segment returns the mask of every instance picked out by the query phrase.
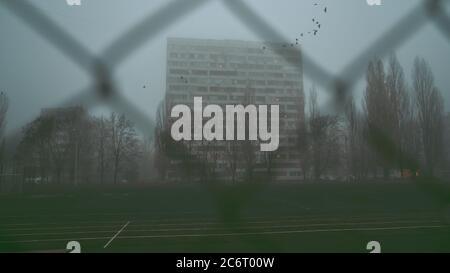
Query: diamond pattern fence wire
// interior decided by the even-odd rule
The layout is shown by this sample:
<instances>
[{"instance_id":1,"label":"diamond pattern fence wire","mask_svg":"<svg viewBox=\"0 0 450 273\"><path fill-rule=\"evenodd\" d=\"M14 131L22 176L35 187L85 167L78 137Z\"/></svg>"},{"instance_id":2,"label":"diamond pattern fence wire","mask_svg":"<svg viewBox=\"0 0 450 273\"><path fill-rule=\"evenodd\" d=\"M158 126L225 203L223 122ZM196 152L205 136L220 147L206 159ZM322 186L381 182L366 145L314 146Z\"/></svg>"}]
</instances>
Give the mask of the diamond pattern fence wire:
<instances>
[{"instance_id":1,"label":"diamond pattern fence wire","mask_svg":"<svg viewBox=\"0 0 450 273\"><path fill-rule=\"evenodd\" d=\"M119 36L100 55L95 55L86 48L69 33L34 6L30 1L20 0L0 0L0 4L15 14L18 18L60 51L72 62L93 77L91 85L74 96L66 99L61 106L68 105L82 105L88 108L101 104L105 104L112 110L124 113L134 122L140 130L151 136L156 124L152 118L137 110L133 103L126 99L114 83L114 72L135 50L149 42L164 30L177 23L185 16L207 4L208 0L175 0L171 1L136 24L123 34ZM419 5L401 19L360 54L354 58L346 68L336 75L329 74L325 69L316 63L312 57L302 54L305 75L331 93L333 100L332 106L338 111L343 111L346 102L352 95L352 88L364 75L367 65L373 56L383 57L394 51L415 34L426 24L431 23L450 41L450 18L443 7L445 0L423 0ZM289 40L276 31L272 25L242 0L222 0L225 7L240 21L253 32L263 41L285 41ZM217 212L231 231L239 228L239 212L245 207L245 201L264 185L257 187L236 186L235 192L239 192L238 198L234 198L230 203L230 194L216 192L212 188L212 194L218 201ZM428 177L415 181L434 198L446 201L447 207L450 199L450 191L447 184L435 177ZM389 145L395 142L379 133L380 142ZM392 155L387 152L383 155L388 159Z\"/></svg>"}]
</instances>

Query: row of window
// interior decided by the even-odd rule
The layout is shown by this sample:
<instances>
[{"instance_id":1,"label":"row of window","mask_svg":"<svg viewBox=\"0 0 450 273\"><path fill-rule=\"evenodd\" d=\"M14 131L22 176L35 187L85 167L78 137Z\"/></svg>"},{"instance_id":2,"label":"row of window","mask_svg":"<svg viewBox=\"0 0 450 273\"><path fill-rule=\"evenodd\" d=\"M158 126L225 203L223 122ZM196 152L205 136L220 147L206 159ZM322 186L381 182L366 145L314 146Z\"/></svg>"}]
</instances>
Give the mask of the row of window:
<instances>
[{"instance_id":1,"label":"row of window","mask_svg":"<svg viewBox=\"0 0 450 273\"><path fill-rule=\"evenodd\" d=\"M260 96L255 96L250 98L244 95L217 95L201 94L197 94L194 96L200 96L206 101L210 101L219 102L224 101L228 103L246 103L257 104L278 105L280 110L280 117L285 118L292 118L291 113L297 113L299 106L294 102L290 101L280 102L280 98ZM172 93L167 95L167 99L168 99L175 103L190 103L194 95L191 94L177 94Z\"/></svg>"},{"instance_id":2,"label":"row of window","mask_svg":"<svg viewBox=\"0 0 450 273\"><path fill-rule=\"evenodd\" d=\"M208 87L204 86L186 85L169 85L169 91L184 92L208 92L208 90L211 92L215 92L238 93L244 93L250 90L249 88L234 87L212 86ZM267 88L250 88L251 91L257 94L268 94L266 95L275 94L284 94L294 96L299 96L301 93L301 89L295 88L291 89L289 88L285 89ZM292 98L289 99L292 100Z\"/></svg>"},{"instance_id":3,"label":"row of window","mask_svg":"<svg viewBox=\"0 0 450 273\"><path fill-rule=\"evenodd\" d=\"M223 76L227 77L234 76L243 76L243 77L247 76L253 78L280 78L297 79L301 79L301 73L292 73L270 72L249 72L233 70L223 70L215 71L217 70L208 71L210 70L186 69L175 69L173 68L169 70L170 75L171 74L186 76L188 75L203 76Z\"/></svg>"},{"instance_id":4,"label":"row of window","mask_svg":"<svg viewBox=\"0 0 450 273\"><path fill-rule=\"evenodd\" d=\"M228 62L224 61L218 62L211 62L205 61L201 62L195 61L197 62L191 61L173 61L169 61L169 66L181 67L194 68L207 68L230 69L234 69L257 70L261 70L266 69L270 70L293 69L299 70L300 68L299 63L293 62L285 62L287 63L282 62L258 63L236 62Z\"/></svg>"},{"instance_id":5,"label":"row of window","mask_svg":"<svg viewBox=\"0 0 450 273\"><path fill-rule=\"evenodd\" d=\"M224 63L226 62L219 63L203 61L204 62L192 61L189 62L185 61L169 61L169 67L175 67L191 69L223 69L246 70L261 70L280 71L293 72L297 74L301 72L301 66L294 64L290 64L288 63L283 65L275 64L259 64L237 63Z\"/></svg>"},{"instance_id":6,"label":"row of window","mask_svg":"<svg viewBox=\"0 0 450 273\"><path fill-rule=\"evenodd\" d=\"M176 76L172 76L168 78L168 84L200 84L207 85L205 84L224 85L233 85L256 86L283 86L290 87L299 86L300 82L284 80L285 81L277 80L259 80L237 79L208 78L194 77Z\"/></svg>"},{"instance_id":7,"label":"row of window","mask_svg":"<svg viewBox=\"0 0 450 273\"><path fill-rule=\"evenodd\" d=\"M249 48L234 46L228 46L202 45L191 45L171 44L169 42L169 51L177 51L200 52L212 52L210 53L225 52L235 54L243 53L248 54L260 54L264 53L263 46L260 47L262 48Z\"/></svg>"},{"instance_id":8,"label":"row of window","mask_svg":"<svg viewBox=\"0 0 450 273\"><path fill-rule=\"evenodd\" d=\"M213 54L218 54L222 55L229 54L238 55L236 54L251 55L260 55L267 54L280 56L279 55L290 57L288 56L297 56L299 53L297 48L289 48L284 45L275 46L263 45L261 44L258 48L250 47L250 48L241 46L243 47L228 45L230 46L198 45L189 45L173 44L169 44L168 48L169 52L177 52L181 53L184 52L188 54L194 54L194 57L199 57L206 56L208 53Z\"/></svg>"}]
</instances>

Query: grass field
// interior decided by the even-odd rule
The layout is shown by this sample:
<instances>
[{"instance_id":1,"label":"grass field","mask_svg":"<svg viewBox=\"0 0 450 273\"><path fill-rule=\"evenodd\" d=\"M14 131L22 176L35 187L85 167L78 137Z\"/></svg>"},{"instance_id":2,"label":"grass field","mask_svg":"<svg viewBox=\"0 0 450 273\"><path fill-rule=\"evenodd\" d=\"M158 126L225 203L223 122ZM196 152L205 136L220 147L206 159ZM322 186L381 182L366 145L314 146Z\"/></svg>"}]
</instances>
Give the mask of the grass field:
<instances>
[{"instance_id":1,"label":"grass field","mask_svg":"<svg viewBox=\"0 0 450 273\"><path fill-rule=\"evenodd\" d=\"M412 184L403 183L339 184L269 185L264 187L247 185L232 187L181 186L175 187L156 186L141 188L122 188L105 191L87 190L68 193L38 194L27 194L11 196L0 196L0 252L64 252L68 242L74 240L80 242L82 252L368 252L365 247L370 240L381 242L382 252L450 252L450 213L448 200L438 199Z\"/></svg>"}]
</instances>

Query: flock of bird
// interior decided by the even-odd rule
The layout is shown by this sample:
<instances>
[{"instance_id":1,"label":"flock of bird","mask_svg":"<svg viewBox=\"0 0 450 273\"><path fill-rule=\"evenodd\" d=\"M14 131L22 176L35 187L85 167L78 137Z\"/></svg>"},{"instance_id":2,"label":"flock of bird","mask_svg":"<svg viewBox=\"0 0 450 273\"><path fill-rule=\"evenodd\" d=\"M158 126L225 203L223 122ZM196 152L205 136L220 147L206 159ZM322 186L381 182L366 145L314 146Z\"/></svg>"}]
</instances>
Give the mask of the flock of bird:
<instances>
[{"instance_id":1,"label":"flock of bird","mask_svg":"<svg viewBox=\"0 0 450 273\"><path fill-rule=\"evenodd\" d=\"M312 21L314 25L313 29L307 32L307 34L311 34L315 36L317 36L317 35L320 30L322 26L322 25L318 19L316 18L312 18ZM323 13L327 13L328 11L328 7L326 6L324 7L323 8ZM301 32L300 37L304 37L305 36L303 32L302 34ZM314 6L319 6L319 4L317 3L315 3ZM299 38L296 38L297 43L298 45Z\"/></svg>"},{"instance_id":2,"label":"flock of bird","mask_svg":"<svg viewBox=\"0 0 450 273\"><path fill-rule=\"evenodd\" d=\"M307 35L310 35L317 36L322 27L322 25L318 19L314 17L313 19L312 17L312 22L314 26L313 29L307 32L304 32L300 34L300 38L296 38L295 41L295 45L298 45L301 39ZM186 83L188 83L188 79L183 76L180 76L180 79ZM328 7L326 6L325 5L321 11L323 11L323 13L327 13L328 11ZM314 3L315 8L321 6L317 3ZM288 47L288 44L284 44L283 47ZM294 47L294 43L291 43L290 46L293 47ZM143 89L145 89L148 87L145 85L144 84ZM266 49L266 47L263 47L263 49Z\"/></svg>"},{"instance_id":3,"label":"flock of bird","mask_svg":"<svg viewBox=\"0 0 450 273\"><path fill-rule=\"evenodd\" d=\"M317 36L322 27L322 25L318 18L314 17L312 19L313 26L312 30L310 30L306 32L302 32L300 35L300 37L295 39L295 44L294 43L290 43L291 48L292 47L295 45L299 45L300 42L302 38L306 37L308 35ZM318 3L314 3L314 6L317 7L321 7L321 11L321 12L326 13L328 13L328 7L326 6L322 6L322 8ZM283 44L283 47L288 47L290 45L289 44ZM265 47L262 48L265 49Z\"/></svg>"}]
</instances>

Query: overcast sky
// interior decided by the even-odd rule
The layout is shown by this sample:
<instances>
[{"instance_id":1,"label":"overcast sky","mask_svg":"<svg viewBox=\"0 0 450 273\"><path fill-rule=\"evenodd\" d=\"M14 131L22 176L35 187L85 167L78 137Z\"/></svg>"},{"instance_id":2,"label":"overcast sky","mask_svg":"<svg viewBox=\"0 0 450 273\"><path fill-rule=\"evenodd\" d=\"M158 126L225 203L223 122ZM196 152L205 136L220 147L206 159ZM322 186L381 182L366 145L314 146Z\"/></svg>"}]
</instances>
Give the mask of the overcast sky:
<instances>
[{"instance_id":1,"label":"overcast sky","mask_svg":"<svg viewBox=\"0 0 450 273\"><path fill-rule=\"evenodd\" d=\"M421 0L383 0L383 6L377 7L368 6L365 0L247 0L246 2L284 36L292 42L302 33L312 29L312 17L318 18L323 26L317 37L308 37L301 40L302 50L331 73L338 73L360 53L418 4ZM18 128L37 116L41 108L54 106L90 84L90 77L86 74L50 44L39 36L8 10L0 4L0 90L8 94L11 102L8 120L8 130ZM171 37L205 38L212 39L233 39L257 41L262 40L226 9L220 1L211 0L207 4L180 18L169 27L160 32L154 39L144 44L123 62L114 75L120 90L140 109L149 115L153 115L157 105L163 96L165 85L165 60L166 38ZM101 53L108 45L132 26L161 7L168 4L168 0L82 0L82 7L69 7L64 0L30 0L38 7L95 54ZM437 85L445 95L447 109L449 104L450 70L450 44L446 39L432 24L428 24L396 51L409 79L413 60L416 55L426 58L431 65L435 75ZM363 84L361 80L356 89L356 96L360 96L363 90ZM305 78L305 89L309 88L311 81ZM328 6L328 12L324 14L322 6ZM313 3L318 3L320 7L315 7ZM322 103L327 99L322 95Z\"/></svg>"}]
</instances>

